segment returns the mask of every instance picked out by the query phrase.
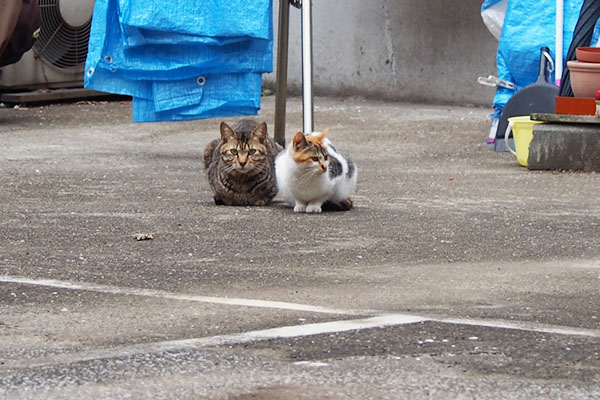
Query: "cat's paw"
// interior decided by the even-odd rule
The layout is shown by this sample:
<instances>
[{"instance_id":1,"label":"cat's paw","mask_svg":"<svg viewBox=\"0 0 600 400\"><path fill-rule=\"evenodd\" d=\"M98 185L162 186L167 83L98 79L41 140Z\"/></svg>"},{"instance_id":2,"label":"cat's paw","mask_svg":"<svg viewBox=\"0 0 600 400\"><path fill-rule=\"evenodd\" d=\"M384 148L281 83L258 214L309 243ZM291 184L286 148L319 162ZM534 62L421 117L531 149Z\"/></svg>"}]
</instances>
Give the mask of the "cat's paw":
<instances>
[{"instance_id":1,"label":"cat's paw","mask_svg":"<svg viewBox=\"0 0 600 400\"><path fill-rule=\"evenodd\" d=\"M321 213L322 211L321 205L317 205L311 204L306 207L306 213Z\"/></svg>"},{"instance_id":2,"label":"cat's paw","mask_svg":"<svg viewBox=\"0 0 600 400\"><path fill-rule=\"evenodd\" d=\"M257 206L266 206L269 202L271 200L267 199L259 199L255 201L250 205Z\"/></svg>"},{"instance_id":3,"label":"cat's paw","mask_svg":"<svg viewBox=\"0 0 600 400\"><path fill-rule=\"evenodd\" d=\"M306 212L306 205L297 203L296 204L294 207L294 212L299 213L300 213Z\"/></svg>"}]
</instances>

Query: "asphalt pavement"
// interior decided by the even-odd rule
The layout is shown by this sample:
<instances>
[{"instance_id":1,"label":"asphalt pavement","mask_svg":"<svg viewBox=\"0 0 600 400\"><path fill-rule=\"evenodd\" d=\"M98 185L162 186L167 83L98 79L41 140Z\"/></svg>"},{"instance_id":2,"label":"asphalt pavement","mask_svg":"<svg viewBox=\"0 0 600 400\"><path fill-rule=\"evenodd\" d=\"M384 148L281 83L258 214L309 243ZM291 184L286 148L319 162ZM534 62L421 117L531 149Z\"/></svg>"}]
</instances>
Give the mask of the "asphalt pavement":
<instances>
[{"instance_id":1,"label":"asphalt pavement","mask_svg":"<svg viewBox=\"0 0 600 400\"><path fill-rule=\"evenodd\" d=\"M496 153L486 143L489 110L483 108L397 103L359 99L315 98L315 128L329 128L329 139L358 164L359 176L353 211L298 215L278 201L267 207L216 207L202 168L202 148L218 135L219 120L140 124L131 123L131 105L128 101L90 102L0 109L0 397L10 399L404 399L600 399L600 178L597 173L526 170L508 153ZM287 140L301 127L301 100L288 100ZM266 96L258 118L273 127L274 96Z\"/></svg>"}]
</instances>

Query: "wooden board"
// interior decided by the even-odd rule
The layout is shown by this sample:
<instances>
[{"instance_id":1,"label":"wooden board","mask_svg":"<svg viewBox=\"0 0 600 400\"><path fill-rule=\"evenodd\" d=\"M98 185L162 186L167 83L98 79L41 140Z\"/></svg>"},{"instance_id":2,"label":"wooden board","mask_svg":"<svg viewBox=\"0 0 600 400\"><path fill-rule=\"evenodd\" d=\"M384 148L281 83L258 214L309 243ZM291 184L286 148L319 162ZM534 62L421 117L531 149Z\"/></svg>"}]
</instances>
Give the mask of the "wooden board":
<instances>
[{"instance_id":1,"label":"wooden board","mask_svg":"<svg viewBox=\"0 0 600 400\"><path fill-rule=\"evenodd\" d=\"M73 88L71 89L62 89L40 90L28 92L8 93L4 93L0 94L0 102L16 104L35 103L40 103L58 101L85 99L96 99L110 97L114 97L117 95L83 88Z\"/></svg>"},{"instance_id":2,"label":"wooden board","mask_svg":"<svg viewBox=\"0 0 600 400\"><path fill-rule=\"evenodd\" d=\"M600 116L586 115L557 114L549 113L532 113L530 116L531 120L540 121L555 123L571 123L580 124L578 123L587 124L600 124Z\"/></svg>"}]
</instances>

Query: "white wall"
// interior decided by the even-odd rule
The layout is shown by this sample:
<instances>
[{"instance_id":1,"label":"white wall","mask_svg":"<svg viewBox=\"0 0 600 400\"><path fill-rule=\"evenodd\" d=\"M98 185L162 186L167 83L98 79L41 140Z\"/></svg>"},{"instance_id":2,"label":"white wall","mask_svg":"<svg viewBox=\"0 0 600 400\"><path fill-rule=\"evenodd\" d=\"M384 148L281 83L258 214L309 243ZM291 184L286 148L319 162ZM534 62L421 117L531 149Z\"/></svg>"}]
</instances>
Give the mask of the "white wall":
<instances>
[{"instance_id":1,"label":"white wall","mask_svg":"<svg viewBox=\"0 0 600 400\"><path fill-rule=\"evenodd\" d=\"M448 104L470 104L491 106L494 90L477 84L477 77L496 73L495 63L497 42L485 27L480 16L481 0L446 1L430 0L313 0L313 30L314 86L316 95L362 96L372 98ZM290 6L290 40L289 47L288 94L301 94L301 65L300 10ZM275 73L264 76L266 87L274 87ZM279 1L275 0L275 30L276 36Z\"/></svg>"}]
</instances>

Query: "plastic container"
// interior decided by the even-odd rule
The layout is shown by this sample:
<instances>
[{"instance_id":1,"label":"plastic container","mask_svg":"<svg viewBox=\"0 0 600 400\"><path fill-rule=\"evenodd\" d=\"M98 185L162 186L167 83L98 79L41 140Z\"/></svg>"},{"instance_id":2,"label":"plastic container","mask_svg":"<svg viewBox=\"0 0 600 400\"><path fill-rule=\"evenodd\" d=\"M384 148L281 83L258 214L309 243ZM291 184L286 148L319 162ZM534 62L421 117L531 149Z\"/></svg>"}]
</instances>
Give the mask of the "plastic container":
<instances>
[{"instance_id":1,"label":"plastic container","mask_svg":"<svg viewBox=\"0 0 600 400\"><path fill-rule=\"evenodd\" d=\"M533 137L533 126L536 124L543 123L543 121L532 121L529 116L517 116L508 118L508 125L505 134L504 140L508 149L517 159L518 163L522 166L526 167L529 154L529 145ZM513 134L515 149L512 149L509 144L508 138L511 130Z\"/></svg>"}]
</instances>

